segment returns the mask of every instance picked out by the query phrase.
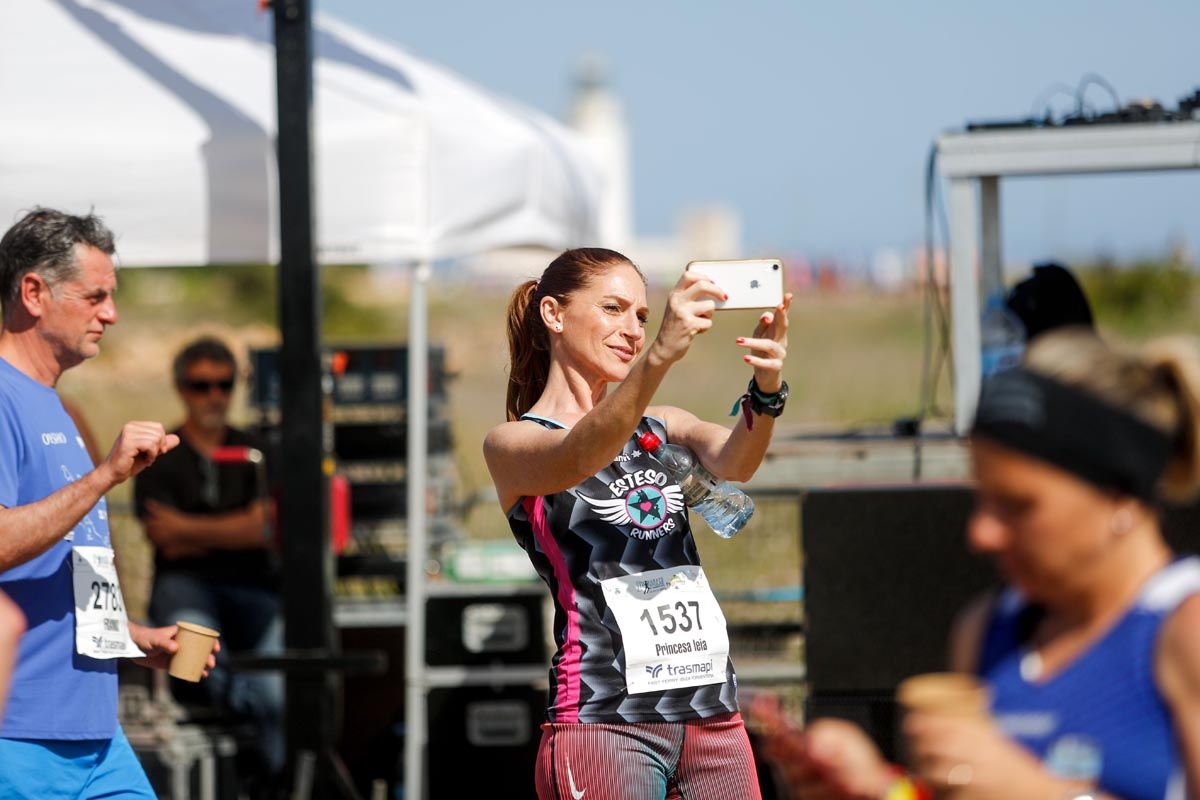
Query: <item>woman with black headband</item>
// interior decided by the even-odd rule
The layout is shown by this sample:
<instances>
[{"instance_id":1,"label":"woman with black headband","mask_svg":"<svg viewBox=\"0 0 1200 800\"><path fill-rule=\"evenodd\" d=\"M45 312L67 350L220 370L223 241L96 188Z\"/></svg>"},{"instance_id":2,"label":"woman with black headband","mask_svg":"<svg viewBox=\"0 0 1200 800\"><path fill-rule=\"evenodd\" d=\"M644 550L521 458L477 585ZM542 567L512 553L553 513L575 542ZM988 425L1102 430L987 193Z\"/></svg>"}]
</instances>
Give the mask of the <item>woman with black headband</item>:
<instances>
[{"instance_id":1,"label":"woman with black headband","mask_svg":"<svg viewBox=\"0 0 1200 800\"><path fill-rule=\"evenodd\" d=\"M955 800L1110 798L1137 800L1200 798L1200 559L1173 557L1160 531L1156 502L1194 498L1200 482L1200 362L1189 345L1163 340L1134 356L1114 351L1090 333L1050 333L1031 347L1023 366L990 379L984 386L971 439L971 456L978 498L969 526L969 546L993 558L1009 587L964 612L951 638L952 669L979 674L992 693L990 719L913 712L903 723L913 774L907 775L886 764L862 731L843 721L821 720L810 724L789 766L805 798L916 798L947 790Z\"/></svg>"}]
</instances>

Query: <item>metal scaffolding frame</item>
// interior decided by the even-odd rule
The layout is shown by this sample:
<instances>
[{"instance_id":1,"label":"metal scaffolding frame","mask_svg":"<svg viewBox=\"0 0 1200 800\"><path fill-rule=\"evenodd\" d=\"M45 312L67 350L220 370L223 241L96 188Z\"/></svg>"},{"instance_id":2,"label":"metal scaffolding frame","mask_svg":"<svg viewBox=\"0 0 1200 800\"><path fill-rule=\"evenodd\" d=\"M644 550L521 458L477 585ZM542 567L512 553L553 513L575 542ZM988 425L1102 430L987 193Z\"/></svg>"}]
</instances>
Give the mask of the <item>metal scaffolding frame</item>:
<instances>
[{"instance_id":1,"label":"metal scaffolding frame","mask_svg":"<svg viewBox=\"0 0 1200 800\"><path fill-rule=\"evenodd\" d=\"M1200 121L1176 121L1158 123L1111 124L973 131L943 135L937 142L939 169L948 182L950 284L955 385L955 429L962 434L970 427L978 397L981 377L980 351L981 343L980 320L981 298L1003 286L1000 205L1000 177L1043 176L1194 169L1200 168Z\"/></svg>"}]
</instances>

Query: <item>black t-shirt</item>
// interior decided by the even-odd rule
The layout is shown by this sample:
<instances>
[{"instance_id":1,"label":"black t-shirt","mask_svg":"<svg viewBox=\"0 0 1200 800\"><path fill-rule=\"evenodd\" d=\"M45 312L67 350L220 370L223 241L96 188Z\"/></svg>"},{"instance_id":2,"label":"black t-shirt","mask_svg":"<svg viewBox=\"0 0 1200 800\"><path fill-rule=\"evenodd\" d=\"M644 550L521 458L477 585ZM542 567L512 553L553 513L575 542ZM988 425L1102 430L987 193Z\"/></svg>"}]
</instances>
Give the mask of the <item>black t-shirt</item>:
<instances>
[{"instance_id":1,"label":"black t-shirt","mask_svg":"<svg viewBox=\"0 0 1200 800\"><path fill-rule=\"evenodd\" d=\"M218 464L202 456L181 435L181 444L157 459L154 464L135 478L134 500L137 517L144 517L146 499L152 499L189 514L206 515L224 514L244 509L259 497L259 478L254 464ZM209 580L268 588L276 588L277 578L271 554L267 549L235 550L214 550L201 557L166 560L155 552L156 573L183 572L201 576ZM246 446L264 450L262 443L254 435L229 427L222 445Z\"/></svg>"}]
</instances>

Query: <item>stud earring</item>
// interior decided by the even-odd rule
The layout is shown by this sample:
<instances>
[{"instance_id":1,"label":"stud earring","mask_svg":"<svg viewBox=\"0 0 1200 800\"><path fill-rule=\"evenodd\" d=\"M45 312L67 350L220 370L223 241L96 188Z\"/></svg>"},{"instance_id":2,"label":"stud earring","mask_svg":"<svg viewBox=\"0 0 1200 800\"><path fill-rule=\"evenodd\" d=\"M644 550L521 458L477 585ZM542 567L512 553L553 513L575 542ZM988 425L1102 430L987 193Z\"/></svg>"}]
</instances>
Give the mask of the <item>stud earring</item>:
<instances>
[{"instance_id":1,"label":"stud earring","mask_svg":"<svg viewBox=\"0 0 1200 800\"><path fill-rule=\"evenodd\" d=\"M1135 521L1133 511L1125 507L1114 512L1110 522L1110 526L1112 533L1116 536L1122 536L1133 528Z\"/></svg>"},{"instance_id":2,"label":"stud earring","mask_svg":"<svg viewBox=\"0 0 1200 800\"><path fill-rule=\"evenodd\" d=\"M555 327L555 331L558 332L562 332L563 328L564 327L560 324L556 324Z\"/></svg>"}]
</instances>

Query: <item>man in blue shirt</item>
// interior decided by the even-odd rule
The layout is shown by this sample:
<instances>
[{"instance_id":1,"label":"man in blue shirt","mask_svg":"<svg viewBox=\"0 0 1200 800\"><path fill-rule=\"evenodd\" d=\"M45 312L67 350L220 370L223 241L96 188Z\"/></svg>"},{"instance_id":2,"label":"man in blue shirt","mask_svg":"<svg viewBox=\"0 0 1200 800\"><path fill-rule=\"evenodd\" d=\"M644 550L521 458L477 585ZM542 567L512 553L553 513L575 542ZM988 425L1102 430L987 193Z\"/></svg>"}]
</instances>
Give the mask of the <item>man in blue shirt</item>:
<instances>
[{"instance_id":1,"label":"man in blue shirt","mask_svg":"<svg viewBox=\"0 0 1200 800\"><path fill-rule=\"evenodd\" d=\"M156 422L127 422L107 456L95 467L71 418L63 408L54 387L63 372L96 355L105 329L118 321L113 296L117 284L113 236L99 218L37 208L22 218L0 240L0 300L4 308L0 336L0 588L19 606L27 621L0 730L0 797L153 798L153 792L117 722L116 657L129 657L146 666L164 669L178 646L173 640L176 627L149 628L127 621L114 565L104 494L138 473L179 443Z\"/></svg>"}]
</instances>

